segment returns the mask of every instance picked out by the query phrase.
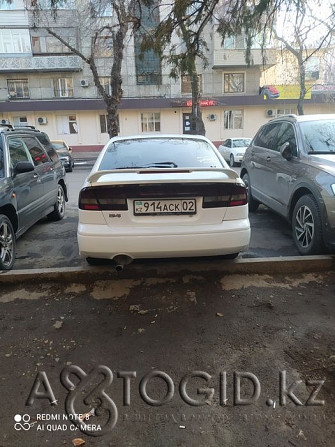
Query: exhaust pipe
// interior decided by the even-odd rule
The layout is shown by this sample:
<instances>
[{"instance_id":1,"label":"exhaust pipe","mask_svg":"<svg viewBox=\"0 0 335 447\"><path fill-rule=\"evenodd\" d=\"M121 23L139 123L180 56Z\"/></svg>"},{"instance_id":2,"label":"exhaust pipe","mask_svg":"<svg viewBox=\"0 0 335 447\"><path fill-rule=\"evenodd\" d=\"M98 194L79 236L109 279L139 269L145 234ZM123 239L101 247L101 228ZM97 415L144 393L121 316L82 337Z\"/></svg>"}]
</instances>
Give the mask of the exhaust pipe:
<instances>
[{"instance_id":1,"label":"exhaust pipe","mask_svg":"<svg viewBox=\"0 0 335 447\"><path fill-rule=\"evenodd\" d=\"M118 272L122 271L125 265L126 265L130 264L133 260L130 256L121 254L114 257L113 260L115 263L115 270Z\"/></svg>"}]
</instances>

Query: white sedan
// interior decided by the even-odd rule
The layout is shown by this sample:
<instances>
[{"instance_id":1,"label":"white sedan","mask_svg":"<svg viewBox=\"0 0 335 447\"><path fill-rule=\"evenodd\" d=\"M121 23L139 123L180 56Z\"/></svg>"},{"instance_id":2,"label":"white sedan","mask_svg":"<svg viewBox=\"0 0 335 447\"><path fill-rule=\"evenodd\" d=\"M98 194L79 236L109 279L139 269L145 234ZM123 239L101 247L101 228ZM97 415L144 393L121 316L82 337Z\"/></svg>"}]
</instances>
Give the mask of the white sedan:
<instances>
[{"instance_id":1,"label":"white sedan","mask_svg":"<svg viewBox=\"0 0 335 447\"><path fill-rule=\"evenodd\" d=\"M218 149L219 151L226 161L228 161L231 167L234 167L238 163L240 164L243 158L245 152L247 148L250 144L252 140L251 138L230 138L226 140L220 145Z\"/></svg>"},{"instance_id":2,"label":"white sedan","mask_svg":"<svg viewBox=\"0 0 335 447\"><path fill-rule=\"evenodd\" d=\"M247 192L244 184L235 172L229 168L212 143L206 137L189 135L143 135L128 137L113 137L102 150L79 194L79 210L78 241L80 254L91 264L96 264L101 258L114 260L118 270L136 258L157 258L226 255L231 258L236 257L239 252L247 249L250 241L250 225L248 217Z\"/></svg>"}]
</instances>

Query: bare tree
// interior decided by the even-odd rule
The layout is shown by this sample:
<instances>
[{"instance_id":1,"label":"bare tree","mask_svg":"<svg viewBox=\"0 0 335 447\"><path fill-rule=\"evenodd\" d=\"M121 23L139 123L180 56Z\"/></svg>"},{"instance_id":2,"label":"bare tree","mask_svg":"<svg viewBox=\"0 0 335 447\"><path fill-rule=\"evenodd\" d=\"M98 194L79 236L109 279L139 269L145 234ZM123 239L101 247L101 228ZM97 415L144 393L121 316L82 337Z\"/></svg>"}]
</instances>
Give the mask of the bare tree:
<instances>
[{"instance_id":1,"label":"bare tree","mask_svg":"<svg viewBox=\"0 0 335 447\"><path fill-rule=\"evenodd\" d=\"M299 96L297 105L298 115L304 115L303 105L308 88L306 82L306 67L311 58L317 55L319 51L330 46L333 38L335 27L335 15L331 8L325 18L315 16L315 10L320 10L326 5L320 0L315 0L314 5L302 0L293 0L290 6L282 12L282 28L279 32L278 27L273 27L273 34L276 40L282 44L282 47L290 52L296 60L298 71ZM280 10L278 15L280 16Z\"/></svg>"},{"instance_id":2,"label":"bare tree","mask_svg":"<svg viewBox=\"0 0 335 447\"><path fill-rule=\"evenodd\" d=\"M87 64L91 71L95 85L106 106L107 118L107 128L110 138L119 134L118 109L123 94L121 73L126 37L130 33L138 28L140 21L139 17L135 15L135 0L101 0L97 2L86 1L77 6L76 15L71 17L71 27L75 24L81 30L80 34L81 38L78 42L69 41L55 26L57 22L59 0L52 0L53 6L52 14L47 17L46 13L39 6L38 2L32 1L31 7L39 28L44 27L48 33L59 41L73 53L78 56ZM102 48L111 50L110 77L110 90L101 80L101 70L99 59ZM109 8L111 13L110 17L104 17L105 8ZM62 0L62 3L67 2L71 4L71 0ZM82 38L86 39L86 45Z\"/></svg>"}]
</instances>

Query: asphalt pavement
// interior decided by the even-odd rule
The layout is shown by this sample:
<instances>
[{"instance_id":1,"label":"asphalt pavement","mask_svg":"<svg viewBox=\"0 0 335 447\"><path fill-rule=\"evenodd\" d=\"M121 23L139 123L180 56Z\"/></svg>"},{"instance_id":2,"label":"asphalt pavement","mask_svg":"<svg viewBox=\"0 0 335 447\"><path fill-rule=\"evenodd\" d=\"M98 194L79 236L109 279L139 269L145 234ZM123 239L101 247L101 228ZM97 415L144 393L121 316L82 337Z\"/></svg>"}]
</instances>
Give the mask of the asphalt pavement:
<instances>
[{"instance_id":1,"label":"asphalt pavement","mask_svg":"<svg viewBox=\"0 0 335 447\"><path fill-rule=\"evenodd\" d=\"M228 272L214 265L184 266L129 269L119 272L91 268L80 275L42 272L26 278L16 276L15 281L6 284L0 276L0 336L1 418L0 447L15 447L25 445L29 447L80 445L106 447L234 447L333 446L335 427L335 323L335 277L332 271L295 273L282 263L283 274Z\"/></svg>"}]
</instances>

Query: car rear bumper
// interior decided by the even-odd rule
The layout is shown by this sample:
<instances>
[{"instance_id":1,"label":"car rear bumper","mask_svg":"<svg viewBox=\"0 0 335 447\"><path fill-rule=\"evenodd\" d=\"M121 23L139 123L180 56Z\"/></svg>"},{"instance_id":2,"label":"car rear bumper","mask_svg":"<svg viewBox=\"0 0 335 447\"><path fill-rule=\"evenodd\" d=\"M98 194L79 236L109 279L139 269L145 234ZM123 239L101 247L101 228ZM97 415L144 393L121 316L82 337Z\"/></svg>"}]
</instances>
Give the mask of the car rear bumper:
<instances>
[{"instance_id":1,"label":"car rear bumper","mask_svg":"<svg viewBox=\"0 0 335 447\"><path fill-rule=\"evenodd\" d=\"M243 220L226 221L219 225L204 225L203 229L188 227L169 229L165 227L164 231L157 232L157 228L152 228L152 232L145 231L134 234L119 228L115 229L105 226L79 223L77 235L80 255L85 258L90 257L112 259L117 255L124 254L134 259L141 258L180 257L226 255L247 250L250 242L250 226L248 218Z\"/></svg>"}]
</instances>

